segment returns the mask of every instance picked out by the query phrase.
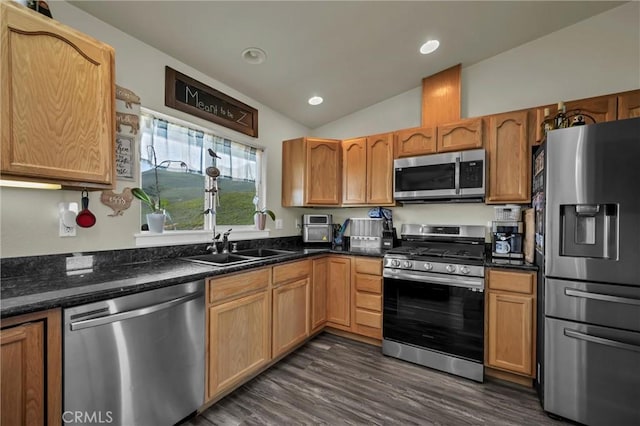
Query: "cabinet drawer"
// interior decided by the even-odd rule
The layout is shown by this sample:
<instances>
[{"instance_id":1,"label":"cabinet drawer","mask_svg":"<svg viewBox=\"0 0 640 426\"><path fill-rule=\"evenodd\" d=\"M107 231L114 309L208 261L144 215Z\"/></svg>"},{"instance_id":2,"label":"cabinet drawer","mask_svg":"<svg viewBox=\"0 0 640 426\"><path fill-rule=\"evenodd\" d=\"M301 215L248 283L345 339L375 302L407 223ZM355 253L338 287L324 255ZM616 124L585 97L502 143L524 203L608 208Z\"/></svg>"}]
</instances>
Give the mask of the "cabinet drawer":
<instances>
[{"instance_id":1,"label":"cabinet drawer","mask_svg":"<svg viewBox=\"0 0 640 426\"><path fill-rule=\"evenodd\" d=\"M535 272L527 272L490 269L488 273L489 289L513 292L525 294L533 294L536 274Z\"/></svg>"},{"instance_id":2,"label":"cabinet drawer","mask_svg":"<svg viewBox=\"0 0 640 426\"><path fill-rule=\"evenodd\" d=\"M363 325L374 328L381 328L382 320L382 314L380 313L367 311L359 309L356 309L355 316L355 320L356 324Z\"/></svg>"},{"instance_id":3,"label":"cabinet drawer","mask_svg":"<svg viewBox=\"0 0 640 426\"><path fill-rule=\"evenodd\" d=\"M266 268L258 270L231 275L218 278L212 278L208 280L209 292L209 303L214 303L240 295L267 288L269 284L271 268Z\"/></svg>"},{"instance_id":4,"label":"cabinet drawer","mask_svg":"<svg viewBox=\"0 0 640 426\"><path fill-rule=\"evenodd\" d=\"M300 278L304 278L311 275L311 260L304 260L273 267L273 281L274 285Z\"/></svg>"},{"instance_id":5,"label":"cabinet drawer","mask_svg":"<svg viewBox=\"0 0 640 426\"><path fill-rule=\"evenodd\" d=\"M364 291L379 294L381 294L382 290L382 277L356 274L355 277L355 286L356 290L360 291Z\"/></svg>"},{"instance_id":6,"label":"cabinet drawer","mask_svg":"<svg viewBox=\"0 0 640 426\"><path fill-rule=\"evenodd\" d=\"M379 259L375 259L355 258L355 272L359 273L382 276L382 261Z\"/></svg>"},{"instance_id":7,"label":"cabinet drawer","mask_svg":"<svg viewBox=\"0 0 640 426\"><path fill-rule=\"evenodd\" d=\"M378 312L381 312L382 304L382 296L374 294L366 293L356 292L356 307L361 308L367 309Z\"/></svg>"}]
</instances>

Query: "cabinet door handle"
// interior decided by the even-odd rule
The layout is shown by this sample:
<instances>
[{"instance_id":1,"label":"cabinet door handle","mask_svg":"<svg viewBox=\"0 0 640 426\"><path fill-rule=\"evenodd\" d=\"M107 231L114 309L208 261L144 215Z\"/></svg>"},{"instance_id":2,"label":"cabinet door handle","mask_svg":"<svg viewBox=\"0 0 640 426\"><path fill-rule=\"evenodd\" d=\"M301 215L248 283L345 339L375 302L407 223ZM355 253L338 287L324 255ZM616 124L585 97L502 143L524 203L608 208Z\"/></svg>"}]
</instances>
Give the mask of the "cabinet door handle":
<instances>
[{"instance_id":1,"label":"cabinet door handle","mask_svg":"<svg viewBox=\"0 0 640 426\"><path fill-rule=\"evenodd\" d=\"M579 332L575 330L564 328L564 335L568 337L574 338L580 340L612 347L620 349L628 350L636 352L640 352L640 345L631 344L601 337L595 336L588 334Z\"/></svg>"},{"instance_id":2,"label":"cabinet door handle","mask_svg":"<svg viewBox=\"0 0 640 426\"><path fill-rule=\"evenodd\" d=\"M631 298L627 297L614 296L605 294L588 292L574 289L570 288L565 288L564 293L568 296L597 300L625 304L640 306L640 299Z\"/></svg>"}]
</instances>

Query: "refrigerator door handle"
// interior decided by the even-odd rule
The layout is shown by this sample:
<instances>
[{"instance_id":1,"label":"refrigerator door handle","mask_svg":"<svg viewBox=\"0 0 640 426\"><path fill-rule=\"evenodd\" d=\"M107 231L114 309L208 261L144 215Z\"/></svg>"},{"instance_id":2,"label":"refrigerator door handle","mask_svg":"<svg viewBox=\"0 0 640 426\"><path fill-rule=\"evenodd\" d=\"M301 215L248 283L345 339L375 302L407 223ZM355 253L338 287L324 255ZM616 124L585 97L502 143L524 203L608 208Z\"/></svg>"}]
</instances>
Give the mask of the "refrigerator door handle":
<instances>
[{"instance_id":1,"label":"refrigerator door handle","mask_svg":"<svg viewBox=\"0 0 640 426\"><path fill-rule=\"evenodd\" d=\"M565 328L564 331L564 335L568 337L589 342L608 346L612 347L636 352L640 352L640 346L632 344L621 342L614 340L591 335L579 332L571 329Z\"/></svg>"},{"instance_id":2,"label":"refrigerator door handle","mask_svg":"<svg viewBox=\"0 0 640 426\"><path fill-rule=\"evenodd\" d=\"M564 293L568 296L597 300L625 304L640 306L640 299L608 295L607 294L595 293L587 292L570 288L565 288Z\"/></svg>"}]
</instances>

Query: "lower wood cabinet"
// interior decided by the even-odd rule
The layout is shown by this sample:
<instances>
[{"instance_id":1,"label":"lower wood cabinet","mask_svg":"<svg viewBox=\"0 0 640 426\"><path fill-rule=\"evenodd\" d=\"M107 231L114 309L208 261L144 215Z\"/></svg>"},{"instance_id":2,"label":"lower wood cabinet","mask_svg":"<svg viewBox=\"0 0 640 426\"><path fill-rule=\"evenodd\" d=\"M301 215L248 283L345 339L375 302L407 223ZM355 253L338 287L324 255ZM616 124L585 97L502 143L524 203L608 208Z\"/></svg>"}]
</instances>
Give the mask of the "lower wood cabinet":
<instances>
[{"instance_id":1,"label":"lower wood cabinet","mask_svg":"<svg viewBox=\"0 0 640 426\"><path fill-rule=\"evenodd\" d=\"M536 273L532 272L507 269L498 269L490 268L487 274L488 290L486 301L486 355L485 364L493 368L533 378L535 377L536 304Z\"/></svg>"},{"instance_id":2,"label":"lower wood cabinet","mask_svg":"<svg viewBox=\"0 0 640 426\"><path fill-rule=\"evenodd\" d=\"M59 425L61 421L61 376L62 372L61 361L61 324L59 309L3 319L0 334L0 386L1 398L0 425Z\"/></svg>"},{"instance_id":3,"label":"lower wood cabinet","mask_svg":"<svg viewBox=\"0 0 640 426\"><path fill-rule=\"evenodd\" d=\"M352 262L353 291L354 299L352 308L354 312L352 331L357 334L378 339L382 339L382 263L381 259L376 259L360 257L353 257Z\"/></svg>"},{"instance_id":4,"label":"lower wood cabinet","mask_svg":"<svg viewBox=\"0 0 640 426\"><path fill-rule=\"evenodd\" d=\"M351 259L347 257L330 256L328 259L327 301L327 325L345 330L350 331L351 321Z\"/></svg>"},{"instance_id":5,"label":"lower wood cabinet","mask_svg":"<svg viewBox=\"0 0 640 426\"><path fill-rule=\"evenodd\" d=\"M307 277L278 287L273 289L273 331L272 350L273 358L275 358L303 342L309 335L310 331L310 279Z\"/></svg>"},{"instance_id":6,"label":"lower wood cabinet","mask_svg":"<svg viewBox=\"0 0 640 426\"><path fill-rule=\"evenodd\" d=\"M324 327L327 319L327 289L329 260L326 256L321 258L312 260L311 298L310 321L311 333L312 333Z\"/></svg>"},{"instance_id":7,"label":"lower wood cabinet","mask_svg":"<svg viewBox=\"0 0 640 426\"><path fill-rule=\"evenodd\" d=\"M209 280L207 287L208 300L215 304L208 308L207 375L206 399L210 400L240 383L246 378L257 372L271 360L271 293L269 288L271 273L271 267L258 270Z\"/></svg>"}]
</instances>

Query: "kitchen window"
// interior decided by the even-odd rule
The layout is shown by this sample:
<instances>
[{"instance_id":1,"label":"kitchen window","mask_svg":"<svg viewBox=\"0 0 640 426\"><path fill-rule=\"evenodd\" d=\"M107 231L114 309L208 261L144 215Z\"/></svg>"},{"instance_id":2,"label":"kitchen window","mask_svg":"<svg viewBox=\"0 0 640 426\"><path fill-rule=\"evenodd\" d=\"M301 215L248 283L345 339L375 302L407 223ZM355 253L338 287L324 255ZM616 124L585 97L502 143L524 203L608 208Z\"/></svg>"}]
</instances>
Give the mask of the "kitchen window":
<instances>
[{"instance_id":1,"label":"kitchen window","mask_svg":"<svg viewBox=\"0 0 640 426\"><path fill-rule=\"evenodd\" d=\"M165 231L209 231L216 227L238 230L253 228L255 203L264 197L261 184L263 149L216 135L210 130L162 115L144 110L141 117L141 146L140 151L141 187L152 196L159 194L167 213ZM215 181L206 175L206 169L213 166L220 170L220 175ZM217 184L217 194L211 206L209 194L204 190L209 190ZM141 211L141 223L145 226L148 209L144 205ZM213 158L208 151L212 151L220 158Z\"/></svg>"}]
</instances>

